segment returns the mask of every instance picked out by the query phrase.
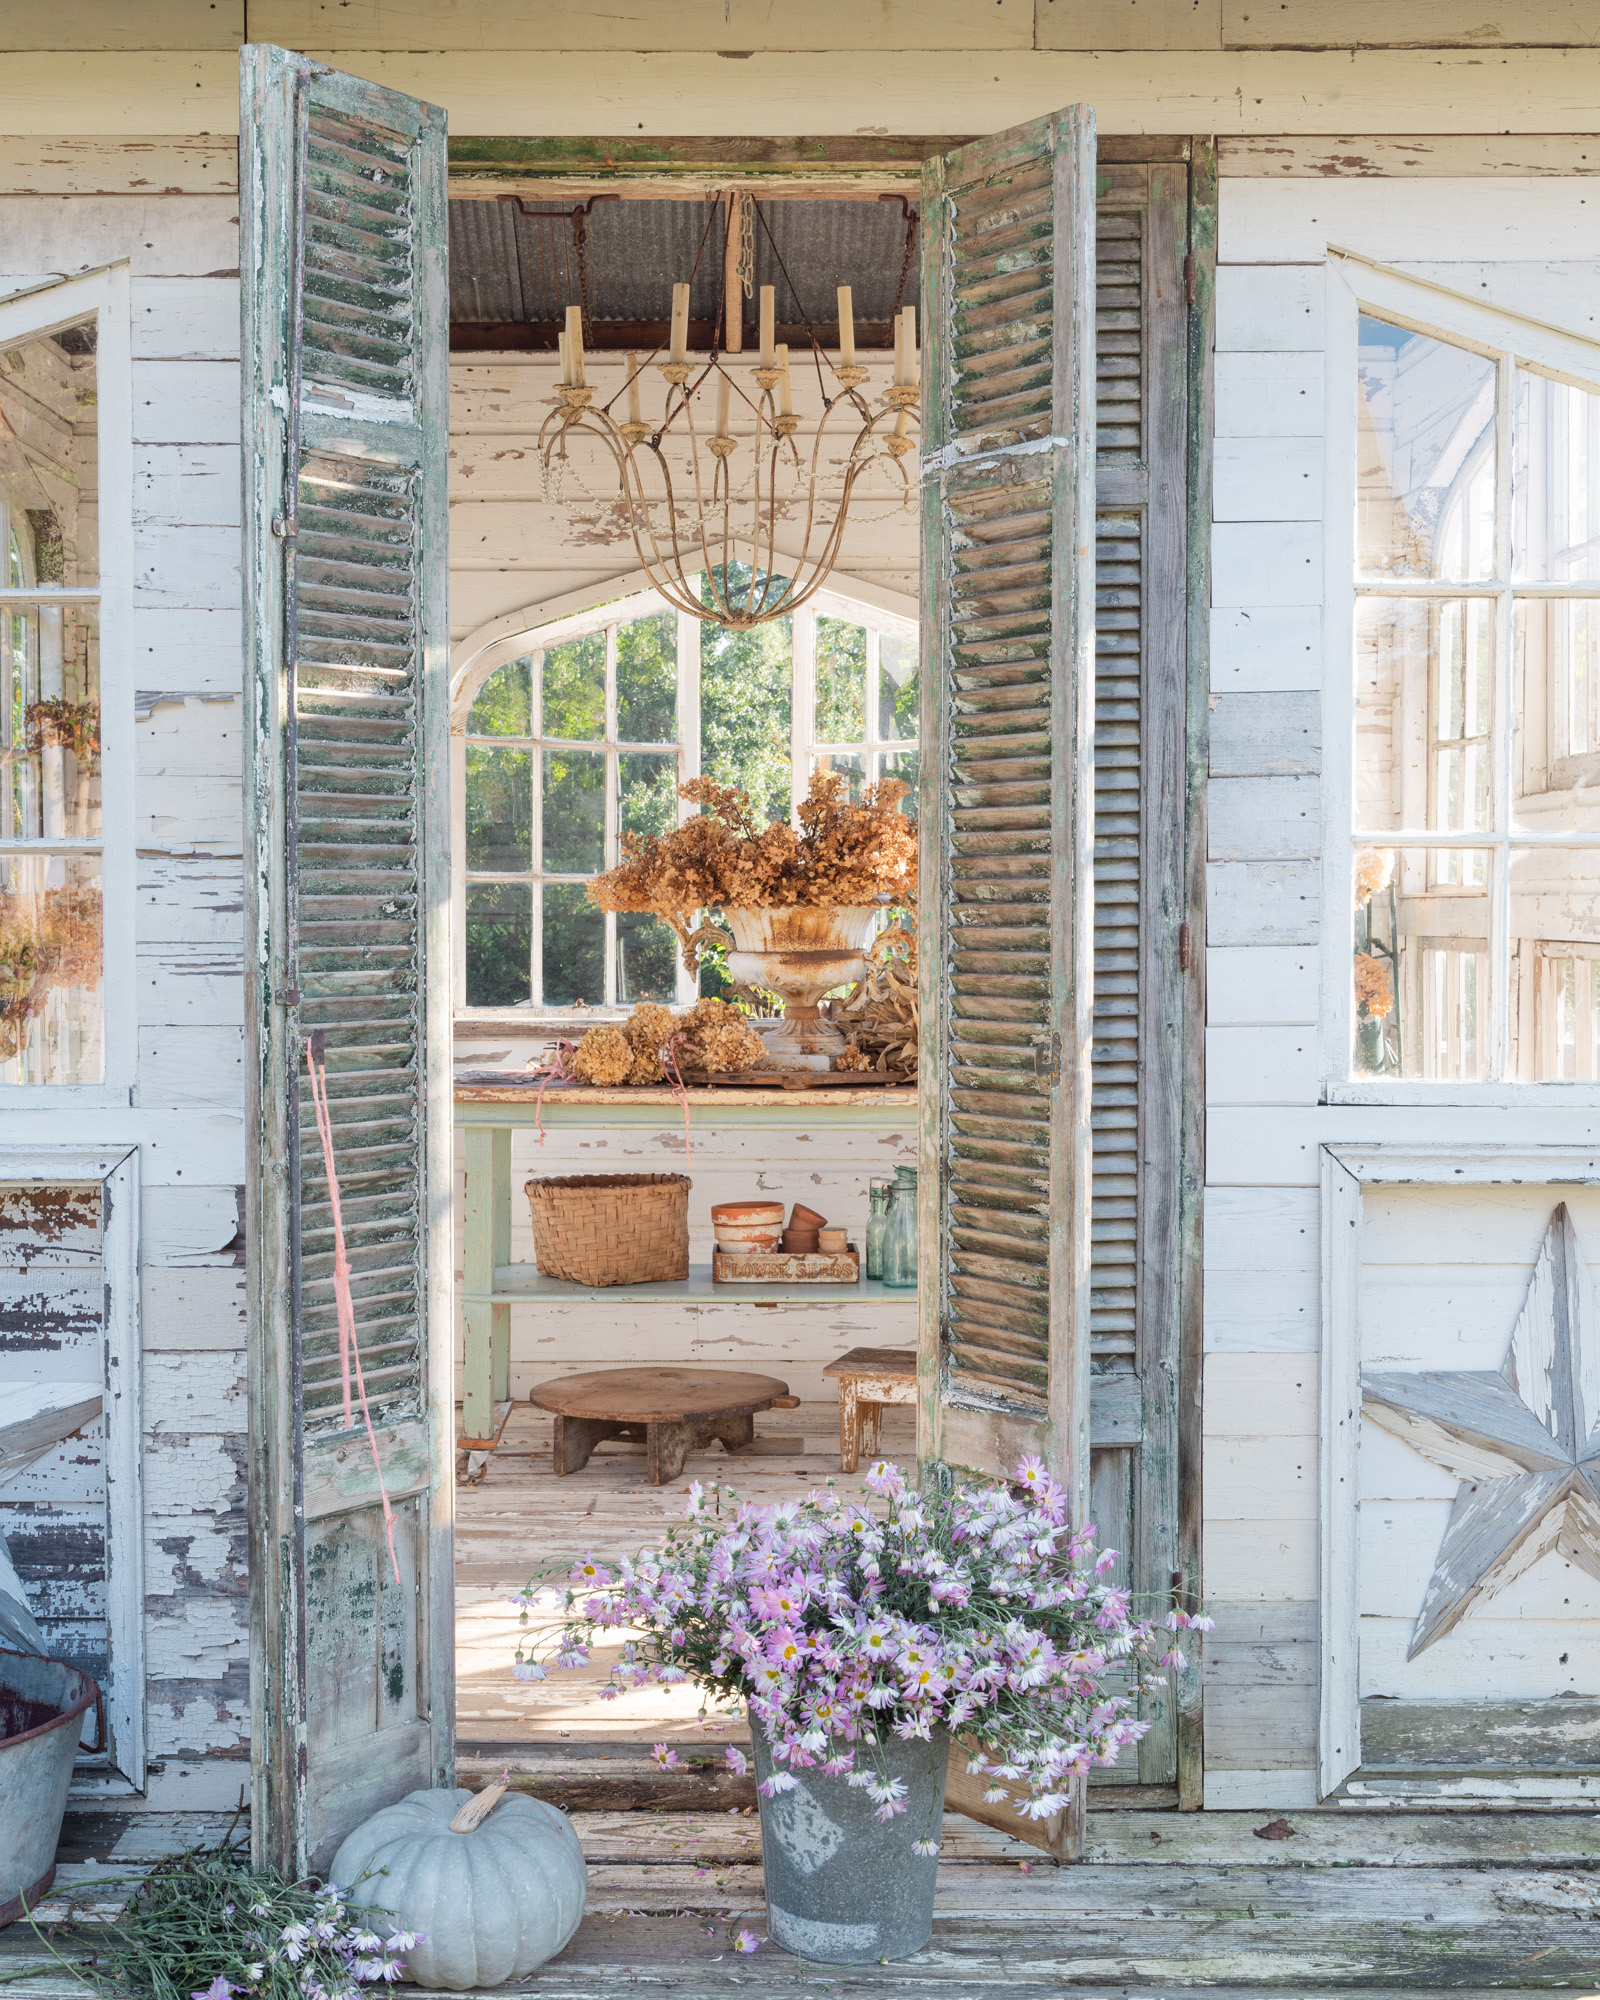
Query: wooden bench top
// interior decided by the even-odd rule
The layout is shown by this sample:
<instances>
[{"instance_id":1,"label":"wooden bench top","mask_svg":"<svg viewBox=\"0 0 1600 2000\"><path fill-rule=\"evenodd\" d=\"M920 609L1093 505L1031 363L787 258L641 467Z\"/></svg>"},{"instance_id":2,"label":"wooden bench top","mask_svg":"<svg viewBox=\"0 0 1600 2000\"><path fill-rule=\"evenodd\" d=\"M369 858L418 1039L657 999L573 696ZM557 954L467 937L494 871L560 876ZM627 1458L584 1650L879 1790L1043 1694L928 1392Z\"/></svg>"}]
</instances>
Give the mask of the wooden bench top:
<instances>
[{"instance_id":1,"label":"wooden bench top","mask_svg":"<svg viewBox=\"0 0 1600 2000\"><path fill-rule=\"evenodd\" d=\"M914 1378L917 1371L917 1356L915 1350L898 1350L864 1347L850 1350L823 1369L824 1378L867 1375L882 1377L899 1376Z\"/></svg>"}]
</instances>

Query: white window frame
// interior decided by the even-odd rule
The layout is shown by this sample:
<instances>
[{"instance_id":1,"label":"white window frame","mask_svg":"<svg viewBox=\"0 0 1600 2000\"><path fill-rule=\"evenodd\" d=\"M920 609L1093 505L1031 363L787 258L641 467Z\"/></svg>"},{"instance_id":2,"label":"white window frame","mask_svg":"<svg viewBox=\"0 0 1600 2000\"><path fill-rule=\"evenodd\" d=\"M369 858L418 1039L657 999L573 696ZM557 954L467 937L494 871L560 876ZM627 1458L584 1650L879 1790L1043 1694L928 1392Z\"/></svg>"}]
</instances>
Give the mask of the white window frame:
<instances>
[{"instance_id":1,"label":"white window frame","mask_svg":"<svg viewBox=\"0 0 1600 2000\"><path fill-rule=\"evenodd\" d=\"M1518 368L1591 392L1600 392L1600 342L1475 300L1330 245L1325 389L1324 632L1323 710L1325 838L1322 871L1322 993L1324 1101L1337 1104L1600 1105L1600 1081L1526 1082L1503 1078L1510 1041L1512 954L1508 947L1490 956L1490 1082L1352 1078L1353 1003L1350 965L1354 854L1361 846L1414 850L1475 848L1491 854L1490 939L1509 937L1509 858L1513 848L1600 848L1600 832L1511 833L1513 770L1511 598L1600 597L1600 586L1512 582L1510 554L1513 388ZM1496 361L1497 543L1494 578L1484 583L1399 579L1356 585L1355 486L1359 319L1363 313L1464 347ZM1495 833L1362 831L1354 825L1355 611L1360 597L1486 599L1495 605L1497 651L1492 720L1500 738L1492 783L1502 803Z\"/></svg>"},{"instance_id":2,"label":"white window frame","mask_svg":"<svg viewBox=\"0 0 1600 2000\"><path fill-rule=\"evenodd\" d=\"M0 1110L38 1106L127 1107L137 1064L135 937L137 872L135 808L136 751L132 639L133 549L132 368L129 264L123 261L76 278L0 298L0 342L7 346L96 317L98 584L92 587L0 588L0 606L60 603L93 606L99 617L101 832L96 838L30 841L0 837L0 856L47 853L98 855L101 861L104 1079L94 1084L0 1084Z\"/></svg>"},{"instance_id":3,"label":"white window frame","mask_svg":"<svg viewBox=\"0 0 1600 2000\"><path fill-rule=\"evenodd\" d=\"M106 1499L105 1549L108 1670L103 1690L107 1740L103 1755L81 1754L73 1783L73 1796L119 1797L144 1790L146 1781L145 1596L142 1375L139 1268L140 1160L138 1147L115 1144L103 1147L0 1146L0 1185L101 1185L101 1254L106 1300L103 1334L103 1411Z\"/></svg>"},{"instance_id":4,"label":"white window frame","mask_svg":"<svg viewBox=\"0 0 1600 2000\"><path fill-rule=\"evenodd\" d=\"M918 751L921 739L880 739L876 733L875 674L879 634L890 631L916 637L918 607L905 597L864 580L840 576L838 591L823 590L794 613L790 745L792 798L796 809L805 792L816 755L863 751L870 762L876 754ZM510 1013L533 1022L569 1017L573 1009L545 1004L470 1008L466 1003L466 720L482 686L499 667L523 655L590 634L610 624L627 623L671 609L640 570L582 591L499 618L462 641L454 649L451 691L452 799L451 840L455 1015L463 1021L503 1021ZM815 737L815 620L819 615L864 625L868 632L867 735L855 743L824 743ZM699 734L701 621L678 612L679 781L699 775ZM626 1009L614 999L615 961L607 925L606 1000L585 1007L585 1016L620 1015ZM696 984L678 962L675 1001L686 1006L696 998ZM605 739L582 747L613 749L609 728ZM684 804L679 821L694 809ZM495 871L471 871L476 878Z\"/></svg>"}]
</instances>

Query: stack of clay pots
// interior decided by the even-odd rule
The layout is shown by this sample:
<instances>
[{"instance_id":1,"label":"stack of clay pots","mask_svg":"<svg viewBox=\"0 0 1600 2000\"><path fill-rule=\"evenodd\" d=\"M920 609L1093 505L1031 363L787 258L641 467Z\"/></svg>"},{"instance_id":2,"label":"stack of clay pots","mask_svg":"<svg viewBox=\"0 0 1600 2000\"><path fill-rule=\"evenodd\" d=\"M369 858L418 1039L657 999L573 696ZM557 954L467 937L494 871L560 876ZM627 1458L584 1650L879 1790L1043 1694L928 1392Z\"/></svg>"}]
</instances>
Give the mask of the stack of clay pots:
<instances>
[{"instance_id":1,"label":"stack of clay pots","mask_svg":"<svg viewBox=\"0 0 1600 2000\"><path fill-rule=\"evenodd\" d=\"M827 1219L803 1204L796 1202L792 1209L788 1228L783 1231L779 1246L787 1254L814 1254L820 1250L820 1231L826 1224Z\"/></svg>"}]
</instances>

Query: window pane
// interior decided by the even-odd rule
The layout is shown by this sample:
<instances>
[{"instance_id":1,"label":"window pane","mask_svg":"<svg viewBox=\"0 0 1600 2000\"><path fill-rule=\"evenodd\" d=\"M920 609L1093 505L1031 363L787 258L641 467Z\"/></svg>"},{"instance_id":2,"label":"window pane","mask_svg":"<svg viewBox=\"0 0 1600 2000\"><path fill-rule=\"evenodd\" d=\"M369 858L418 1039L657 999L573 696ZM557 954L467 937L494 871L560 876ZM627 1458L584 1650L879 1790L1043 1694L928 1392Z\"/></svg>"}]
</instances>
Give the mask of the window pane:
<instances>
[{"instance_id":1,"label":"window pane","mask_svg":"<svg viewBox=\"0 0 1600 2000\"><path fill-rule=\"evenodd\" d=\"M521 883L479 884L467 886L465 919L466 1001L469 1006L509 1006L527 1003L531 996L532 887Z\"/></svg>"},{"instance_id":2,"label":"window pane","mask_svg":"<svg viewBox=\"0 0 1600 2000\"><path fill-rule=\"evenodd\" d=\"M1518 579L1600 582L1600 395L1517 371L1513 453L1513 570Z\"/></svg>"},{"instance_id":3,"label":"window pane","mask_svg":"<svg viewBox=\"0 0 1600 2000\"><path fill-rule=\"evenodd\" d=\"M823 743L852 743L866 735L866 630L862 626L832 618L818 617L815 624L815 685L814 740Z\"/></svg>"},{"instance_id":4,"label":"window pane","mask_svg":"<svg viewBox=\"0 0 1600 2000\"><path fill-rule=\"evenodd\" d=\"M1543 832L1600 831L1600 602L1519 600L1513 606L1513 652L1516 723L1513 744L1513 825Z\"/></svg>"},{"instance_id":5,"label":"window pane","mask_svg":"<svg viewBox=\"0 0 1600 2000\"><path fill-rule=\"evenodd\" d=\"M1362 316L1359 339L1357 567L1366 573L1474 580L1490 576L1493 562L1495 366L1492 361L1440 340Z\"/></svg>"},{"instance_id":6,"label":"window pane","mask_svg":"<svg viewBox=\"0 0 1600 2000\"><path fill-rule=\"evenodd\" d=\"M1535 1080L1593 1080L1600 1076L1595 1057L1600 1041L1600 904L1600 850L1512 849L1509 908L1518 1035L1517 1073Z\"/></svg>"},{"instance_id":7,"label":"window pane","mask_svg":"<svg viewBox=\"0 0 1600 2000\"><path fill-rule=\"evenodd\" d=\"M10 838L89 838L100 833L100 734L98 622L94 613L79 606L7 609L0 617L4 657L0 664L4 693L0 713L0 834Z\"/></svg>"},{"instance_id":8,"label":"window pane","mask_svg":"<svg viewBox=\"0 0 1600 2000\"><path fill-rule=\"evenodd\" d=\"M594 873L604 867L604 810L605 752L546 750L542 753L543 767L542 829L544 870L553 873Z\"/></svg>"},{"instance_id":9,"label":"window pane","mask_svg":"<svg viewBox=\"0 0 1600 2000\"><path fill-rule=\"evenodd\" d=\"M103 1079L102 915L101 866L98 856L0 856L0 1084L95 1084Z\"/></svg>"},{"instance_id":10,"label":"window pane","mask_svg":"<svg viewBox=\"0 0 1600 2000\"><path fill-rule=\"evenodd\" d=\"M914 740L918 732L918 647L916 641L884 633L879 636L878 718L877 733L881 740Z\"/></svg>"},{"instance_id":11,"label":"window pane","mask_svg":"<svg viewBox=\"0 0 1600 2000\"><path fill-rule=\"evenodd\" d=\"M645 1000L672 1001L676 990L676 940L668 927L646 912L624 912L617 915L617 998L621 1005L632 1005Z\"/></svg>"},{"instance_id":12,"label":"window pane","mask_svg":"<svg viewBox=\"0 0 1600 2000\"><path fill-rule=\"evenodd\" d=\"M788 821L791 813L790 730L791 726L792 620L785 617L739 632L707 623L701 627L701 771L719 785L740 785L748 791L757 820Z\"/></svg>"},{"instance_id":13,"label":"window pane","mask_svg":"<svg viewBox=\"0 0 1600 2000\"><path fill-rule=\"evenodd\" d=\"M841 753L819 754L812 759L812 770L843 776L847 779L847 796L852 803L859 803L866 781L865 769L867 760L863 753Z\"/></svg>"},{"instance_id":14,"label":"window pane","mask_svg":"<svg viewBox=\"0 0 1600 2000\"><path fill-rule=\"evenodd\" d=\"M467 721L467 734L526 737L531 735L531 661L524 657L506 663L489 676L474 702Z\"/></svg>"},{"instance_id":15,"label":"window pane","mask_svg":"<svg viewBox=\"0 0 1600 2000\"><path fill-rule=\"evenodd\" d=\"M1490 826L1495 627L1494 605L1484 600L1363 599L1357 601L1355 801L1356 825L1369 829L1413 827L1444 831L1483 831Z\"/></svg>"},{"instance_id":16,"label":"window pane","mask_svg":"<svg viewBox=\"0 0 1600 2000\"><path fill-rule=\"evenodd\" d=\"M878 759L878 777L897 779L911 788L901 802L901 810L909 817L917 817L917 789L919 778L919 752L915 749L881 754Z\"/></svg>"},{"instance_id":17,"label":"window pane","mask_svg":"<svg viewBox=\"0 0 1600 2000\"><path fill-rule=\"evenodd\" d=\"M618 831L643 834L664 834L677 825L678 760L674 753L618 753Z\"/></svg>"},{"instance_id":18,"label":"window pane","mask_svg":"<svg viewBox=\"0 0 1600 2000\"><path fill-rule=\"evenodd\" d=\"M542 734L547 738L571 740L598 740L604 737L605 701L605 635L600 632L550 648L542 655Z\"/></svg>"},{"instance_id":19,"label":"window pane","mask_svg":"<svg viewBox=\"0 0 1600 2000\"><path fill-rule=\"evenodd\" d=\"M466 751L466 862L469 869L511 872L528 870L532 865L532 753L524 749L492 748L468 744Z\"/></svg>"},{"instance_id":20,"label":"window pane","mask_svg":"<svg viewBox=\"0 0 1600 2000\"><path fill-rule=\"evenodd\" d=\"M547 1008L579 1004L598 1005L604 1001L604 915L590 900L582 884L545 884L543 891L543 1003Z\"/></svg>"},{"instance_id":21,"label":"window pane","mask_svg":"<svg viewBox=\"0 0 1600 2000\"><path fill-rule=\"evenodd\" d=\"M1485 1076L1490 1056L1490 990L1488 961L1490 861L1485 850L1370 849L1355 855L1353 947L1353 1068L1356 1075L1402 1077L1436 1081L1476 1081Z\"/></svg>"},{"instance_id":22,"label":"window pane","mask_svg":"<svg viewBox=\"0 0 1600 2000\"><path fill-rule=\"evenodd\" d=\"M618 628L617 638L616 690L617 696L617 738L622 742L671 743L677 740L676 693L676 614L665 613Z\"/></svg>"},{"instance_id":23,"label":"window pane","mask_svg":"<svg viewBox=\"0 0 1600 2000\"><path fill-rule=\"evenodd\" d=\"M90 321L12 345L0 355L0 497L7 515L7 581L13 588L40 585L92 586L98 582L96 321Z\"/></svg>"}]
</instances>

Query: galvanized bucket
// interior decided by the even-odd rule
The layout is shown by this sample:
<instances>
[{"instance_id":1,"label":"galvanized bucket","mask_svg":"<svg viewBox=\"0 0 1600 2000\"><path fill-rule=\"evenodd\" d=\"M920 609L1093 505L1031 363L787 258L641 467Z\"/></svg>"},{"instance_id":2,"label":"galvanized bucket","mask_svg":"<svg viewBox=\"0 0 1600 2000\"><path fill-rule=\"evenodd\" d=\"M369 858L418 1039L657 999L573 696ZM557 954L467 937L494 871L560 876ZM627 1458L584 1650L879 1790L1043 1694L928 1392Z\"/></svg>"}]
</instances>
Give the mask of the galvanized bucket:
<instances>
[{"instance_id":1,"label":"galvanized bucket","mask_svg":"<svg viewBox=\"0 0 1600 2000\"><path fill-rule=\"evenodd\" d=\"M763 1870L770 1942L809 1960L833 1964L891 1961L911 1956L930 1942L937 1871L937 1856L917 1854L916 1843L940 1838L951 1738L940 1728L931 1740L891 1740L879 1749L857 1751L861 1761L902 1782L905 1811L883 1824L868 1793L814 1767L800 1771L798 1788L759 1798ZM763 1783L774 1770L769 1738L753 1716L749 1724L757 1778Z\"/></svg>"},{"instance_id":2,"label":"galvanized bucket","mask_svg":"<svg viewBox=\"0 0 1600 2000\"><path fill-rule=\"evenodd\" d=\"M0 1927L12 1922L37 1903L54 1881L56 1851L84 1715L91 1706L96 1710L96 1750L105 1748L102 1694L92 1677L62 1661L0 1649Z\"/></svg>"}]
</instances>

